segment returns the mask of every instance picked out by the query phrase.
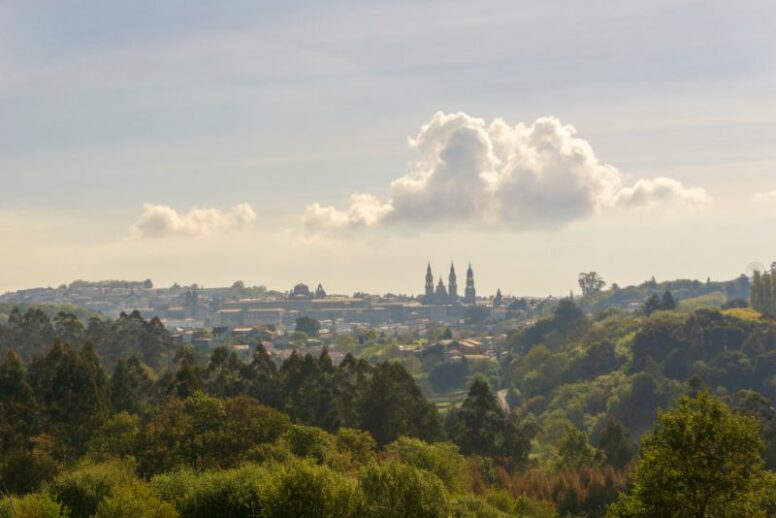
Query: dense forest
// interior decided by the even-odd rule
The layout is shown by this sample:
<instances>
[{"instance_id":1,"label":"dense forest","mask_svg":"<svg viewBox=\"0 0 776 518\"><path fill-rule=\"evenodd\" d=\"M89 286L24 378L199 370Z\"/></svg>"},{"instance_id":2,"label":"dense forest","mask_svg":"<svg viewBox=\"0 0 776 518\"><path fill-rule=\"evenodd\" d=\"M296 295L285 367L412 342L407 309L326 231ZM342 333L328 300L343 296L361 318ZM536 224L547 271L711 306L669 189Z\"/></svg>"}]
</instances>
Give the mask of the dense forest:
<instances>
[{"instance_id":1,"label":"dense forest","mask_svg":"<svg viewBox=\"0 0 776 518\"><path fill-rule=\"evenodd\" d=\"M176 343L158 320L145 321L137 312L114 320L82 319L62 311L51 318L39 308L11 312L0 329L0 489L0 516L540 516L772 516L776 510L776 409L776 322L751 308L677 310L662 298L659 304L637 313L611 309L588 316L570 300L560 301L551 317L508 333L495 376L473 376L448 368L437 377L461 377L466 385L466 398L440 412L401 357L372 363L350 353L336 366L325 348L319 355L295 353L277 364L259 342L249 363L224 346L206 355ZM495 394L505 389L509 412ZM673 469L679 459L684 471Z\"/></svg>"}]
</instances>

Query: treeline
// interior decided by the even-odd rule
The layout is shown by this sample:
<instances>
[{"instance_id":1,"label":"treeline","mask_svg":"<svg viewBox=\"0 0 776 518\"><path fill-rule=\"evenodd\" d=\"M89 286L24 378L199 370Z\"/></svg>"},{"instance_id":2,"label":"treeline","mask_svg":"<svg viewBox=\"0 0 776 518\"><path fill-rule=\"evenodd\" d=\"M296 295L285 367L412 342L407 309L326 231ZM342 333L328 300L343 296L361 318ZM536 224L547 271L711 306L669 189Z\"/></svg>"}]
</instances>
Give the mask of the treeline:
<instances>
[{"instance_id":1,"label":"treeline","mask_svg":"<svg viewBox=\"0 0 776 518\"><path fill-rule=\"evenodd\" d=\"M248 366L220 348L202 365L192 350L180 350L172 372L154 380L153 372L136 358L120 360L109 378L90 343L79 350L57 342L45 356L36 356L27 368L12 350L0 365L0 483L6 493L31 496L0 501L0 516L13 516L21 509L49 509L43 516L58 516L63 508L73 516L250 516L395 516L504 515L555 516L553 505L508 491L514 468L525 463L532 432L503 412L485 382L476 382L461 409L449 415L446 430L434 406L425 401L411 377L398 365L385 363L373 366L349 357L335 368L325 352L318 358L293 356L277 370L263 349L259 348ZM284 408L291 416L258 401ZM328 430L300 423L324 425Z\"/></svg>"},{"instance_id":2,"label":"treeline","mask_svg":"<svg viewBox=\"0 0 776 518\"><path fill-rule=\"evenodd\" d=\"M553 515L552 504L564 511L601 511L625 485L624 462L614 468L615 458L599 450L593 462L562 461L557 472L522 474L530 464L531 441L539 431L534 421L505 413L485 381L475 380L464 403L442 418L401 365L393 363L372 364L349 355L336 367L325 350L318 358L294 354L278 367L260 345L247 365L226 348L218 348L207 358L186 347L178 350L168 368L158 373L137 356L119 357L109 377L92 342L77 349L60 340L66 319L62 317L53 324L54 344L48 347L41 343L30 345L31 350L48 350L45 354L34 353L27 364L10 348L0 366L0 487L19 495L45 488L48 495L65 479L91 479L117 466L110 459L123 459L133 464L129 493L150 494L146 481L184 469L194 470L189 476L215 469L219 474L202 475L207 480L233 476L223 470L242 470L244 462L282 464L275 477L297 468L308 477L310 467L294 459L314 457L316 463L337 462L350 466L354 461L346 460L351 442L368 444L371 457L392 458L390 452L415 437L417 448L437 448L442 456L464 459L468 469L463 500L446 489L429 509L449 510L455 501L474 508L486 504L470 492L489 496L498 510L511 512L519 505L538 509L547 516ZM131 324L142 334L155 325L131 314L106 325L109 334ZM389 476L398 476L413 488L429 475L391 466ZM34 312L16 325L46 321ZM431 471L441 460L426 460L423 468ZM54 500L61 505L67 497L54 492ZM48 326L36 326L49 336ZM84 339L89 326L76 336ZM88 513L97 512L96 499ZM333 448L328 454L319 449Z\"/></svg>"},{"instance_id":3,"label":"treeline","mask_svg":"<svg viewBox=\"0 0 776 518\"><path fill-rule=\"evenodd\" d=\"M508 465L519 465L527 458L532 432L513 416L505 414L485 382L475 382L465 403L443 421L435 406L426 400L414 380L401 365L387 362L373 365L348 355L339 366L334 366L326 350L317 358L294 354L278 368L260 344L248 365L224 348L217 348L206 361L189 348L179 349L173 368L159 376L136 357L118 361L110 378L106 373L93 346L89 344L78 350L58 341L46 355L34 356L27 369L14 351L9 351L0 366L0 379L3 389L0 393L0 443L3 453L33 450L39 437L46 436L56 460L66 461L83 456L93 435L111 416L124 412L138 416L145 422L151 422L164 410L199 393L220 398L248 397L257 402L287 414L294 421L332 431L345 427L362 429L369 433L380 448L402 436L417 437L431 442L451 438L465 452L497 457Z\"/></svg>"},{"instance_id":4,"label":"treeline","mask_svg":"<svg viewBox=\"0 0 776 518\"><path fill-rule=\"evenodd\" d=\"M508 341L511 351L502 363L501 380L508 392L508 402L519 415L533 414L543 431L540 437L540 455L551 460L569 427L583 431L594 445L602 437L609 422L613 420L621 424L634 442L654 425L658 409L666 407L693 387L706 387L729 404L757 418L766 444L765 459L769 469L776 469L776 321L749 308L685 311L657 309L649 315L609 310L588 318L570 300L560 302L554 315L525 330L509 334Z\"/></svg>"},{"instance_id":5,"label":"treeline","mask_svg":"<svg viewBox=\"0 0 776 518\"><path fill-rule=\"evenodd\" d=\"M111 370L120 359L136 356L145 364L158 371L164 369L172 361L176 346L169 333L157 317L146 321L136 310L129 314L122 313L115 321L94 316L87 319L86 325L75 313L60 311L51 318L42 308L32 307L23 312L15 306L9 313L7 323L0 326L0 355L12 349L26 362L32 361L33 356L43 354L57 341L77 347L90 343L106 367Z\"/></svg>"},{"instance_id":6,"label":"treeline","mask_svg":"<svg viewBox=\"0 0 776 518\"><path fill-rule=\"evenodd\" d=\"M684 300L719 294L723 300L748 299L750 295L750 279L743 274L737 278L727 281L722 281L681 279L658 282L653 278L638 285L623 287L613 284L606 290L595 291L578 299L578 303L586 312L598 312L611 307L625 308L632 303L641 303L654 294L660 295L669 290L677 302Z\"/></svg>"},{"instance_id":7,"label":"treeline","mask_svg":"<svg viewBox=\"0 0 776 518\"><path fill-rule=\"evenodd\" d=\"M379 449L370 433L345 427L332 434L316 427L293 424L288 417L245 396L221 399L198 392L184 399L173 398L145 424L140 416L121 411L106 420L89 441L86 454L77 462L64 465L52 462L47 440L38 439L34 455L25 459L2 457L5 492L16 493L0 498L0 518L23 516L36 517L241 517L495 517L515 516L545 518L567 516L653 517L772 516L776 509L776 476L764 470L756 419L732 412L723 402L703 391L681 399L678 405L661 416L652 433L642 442L643 456L633 471L627 492L623 476L612 469L565 465L556 470L535 468L510 474L491 458L474 455L466 456L451 442L429 443L403 436ZM588 453L572 436L562 454L567 461L583 461ZM30 492L18 487L19 482L48 474L45 483Z\"/></svg>"}]
</instances>

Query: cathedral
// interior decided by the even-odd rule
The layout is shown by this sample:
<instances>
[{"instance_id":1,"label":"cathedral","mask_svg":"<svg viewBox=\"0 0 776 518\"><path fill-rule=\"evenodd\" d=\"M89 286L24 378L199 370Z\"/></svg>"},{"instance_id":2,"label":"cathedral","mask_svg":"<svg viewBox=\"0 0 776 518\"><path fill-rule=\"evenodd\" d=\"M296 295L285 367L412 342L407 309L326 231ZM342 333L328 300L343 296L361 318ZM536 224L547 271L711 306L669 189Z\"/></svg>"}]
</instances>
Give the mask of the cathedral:
<instances>
[{"instance_id":1,"label":"cathedral","mask_svg":"<svg viewBox=\"0 0 776 518\"><path fill-rule=\"evenodd\" d=\"M474 304L476 300L473 271L470 263L467 271L466 284L463 299L459 298L458 294L457 279L454 266L451 262L447 288L441 276L435 288L433 272L429 261L425 279L425 288L423 300L424 304L444 305L449 304L455 305L463 303L466 304Z\"/></svg>"}]
</instances>

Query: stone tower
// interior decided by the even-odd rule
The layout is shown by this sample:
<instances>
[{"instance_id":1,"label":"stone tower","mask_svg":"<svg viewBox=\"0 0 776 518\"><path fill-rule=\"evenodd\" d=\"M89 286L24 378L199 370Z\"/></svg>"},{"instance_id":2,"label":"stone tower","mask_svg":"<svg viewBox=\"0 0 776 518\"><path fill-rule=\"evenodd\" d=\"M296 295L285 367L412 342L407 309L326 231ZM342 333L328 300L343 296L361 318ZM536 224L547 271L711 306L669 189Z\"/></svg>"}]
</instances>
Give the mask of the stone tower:
<instances>
[{"instance_id":1,"label":"stone tower","mask_svg":"<svg viewBox=\"0 0 776 518\"><path fill-rule=\"evenodd\" d=\"M467 304L474 304L476 301L476 292L474 284L474 276L472 268L470 262L467 271L466 285L465 289L464 300Z\"/></svg>"},{"instance_id":2,"label":"stone tower","mask_svg":"<svg viewBox=\"0 0 776 518\"><path fill-rule=\"evenodd\" d=\"M448 286L448 292L449 300L451 304L455 304L458 298L457 289L457 280L454 265L451 263Z\"/></svg>"},{"instance_id":3,"label":"stone tower","mask_svg":"<svg viewBox=\"0 0 776 518\"><path fill-rule=\"evenodd\" d=\"M444 304L447 300L448 294L442 279L440 276L438 283L436 287L436 304Z\"/></svg>"},{"instance_id":4,"label":"stone tower","mask_svg":"<svg viewBox=\"0 0 776 518\"><path fill-rule=\"evenodd\" d=\"M426 303L430 303L434 297L434 281L432 272L431 267L429 261L425 278L425 295L424 299Z\"/></svg>"}]
</instances>

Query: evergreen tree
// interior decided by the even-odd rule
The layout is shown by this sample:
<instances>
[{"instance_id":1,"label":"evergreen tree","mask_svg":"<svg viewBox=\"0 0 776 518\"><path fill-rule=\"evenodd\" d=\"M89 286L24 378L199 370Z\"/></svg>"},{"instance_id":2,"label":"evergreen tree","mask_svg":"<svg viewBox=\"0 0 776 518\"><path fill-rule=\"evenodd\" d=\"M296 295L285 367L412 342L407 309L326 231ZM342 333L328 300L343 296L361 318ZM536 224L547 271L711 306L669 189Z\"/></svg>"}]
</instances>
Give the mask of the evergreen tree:
<instances>
[{"instance_id":1,"label":"evergreen tree","mask_svg":"<svg viewBox=\"0 0 776 518\"><path fill-rule=\"evenodd\" d=\"M531 433L519 425L515 416L506 416L485 380L477 379L472 383L467 397L459 410L449 412L446 425L449 438L458 445L463 453L506 458L520 464L526 459L530 446Z\"/></svg>"},{"instance_id":2,"label":"evergreen tree","mask_svg":"<svg viewBox=\"0 0 776 518\"><path fill-rule=\"evenodd\" d=\"M674 310L677 306L673 296L669 290L666 290L663 295L661 300L660 309L665 310Z\"/></svg>"},{"instance_id":3,"label":"evergreen tree","mask_svg":"<svg viewBox=\"0 0 776 518\"><path fill-rule=\"evenodd\" d=\"M107 378L92 347L87 346L80 353L64 343L56 342L47 356L34 359L30 369L30 381L44 416L45 431L57 440L58 454L63 458L74 458L84 453L89 439L99 428L108 415L109 407L107 384Z\"/></svg>"},{"instance_id":4,"label":"evergreen tree","mask_svg":"<svg viewBox=\"0 0 776 518\"><path fill-rule=\"evenodd\" d=\"M263 345L259 342L254 353L252 362L242 370L242 376L248 384L248 394L263 404L278 409L284 409L282 390L277 368L274 362L269 355Z\"/></svg>"},{"instance_id":5,"label":"evergreen tree","mask_svg":"<svg viewBox=\"0 0 776 518\"><path fill-rule=\"evenodd\" d=\"M59 312L54 319L54 329L56 337L60 340L75 347L79 347L83 344L85 336L85 328L79 319L71 313L63 312Z\"/></svg>"},{"instance_id":6,"label":"evergreen tree","mask_svg":"<svg viewBox=\"0 0 776 518\"><path fill-rule=\"evenodd\" d=\"M137 356L133 356L128 360L120 359L114 369L111 381L111 393L110 398L113 411L117 413L124 411L134 414L143 414L150 395L152 383L144 367Z\"/></svg>"},{"instance_id":7,"label":"evergreen tree","mask_svg":"<svg viewBox=\"0 0 776 518\"><path fill-rule=\"evenodd\" d=\"M359 395L357 406L361 428L370 432L380 446L390 443L402 435L433 441L443 438L442 424L435 406L426 400L411 375L399 364L385 362L375 366Z\"/></svg>"},{"instance_id":8,"label":"evergreen tree","mask_svg":"<svg viewBox=\"0 0 776 518\"><path fill-rule=\"evenodd\" d=\"M29 440L34 435L37 423L36 406L32 389L26 380L24 368L18 355L12 350L7 352L3 361L0 365L0 455L5 455L14 450L25 449L29 446Z\"/></svg>"}]
</instances>

